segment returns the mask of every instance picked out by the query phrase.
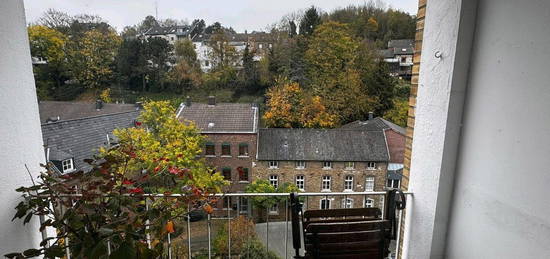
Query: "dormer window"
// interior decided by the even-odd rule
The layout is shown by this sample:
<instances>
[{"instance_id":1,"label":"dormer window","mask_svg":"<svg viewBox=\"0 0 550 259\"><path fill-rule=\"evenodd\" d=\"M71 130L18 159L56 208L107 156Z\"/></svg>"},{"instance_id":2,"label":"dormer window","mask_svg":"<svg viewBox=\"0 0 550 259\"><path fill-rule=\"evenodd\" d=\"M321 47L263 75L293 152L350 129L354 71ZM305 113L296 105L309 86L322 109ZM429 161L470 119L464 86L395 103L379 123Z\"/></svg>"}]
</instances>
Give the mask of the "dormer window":
<instances>
[{"instance_id":1,"label":"dormer window","mask_svg":"<svg viewBox=\"0 0 550 259\"><path fill-rule=\"evenodd\" d=\"M367 170L375 170L376 168L376 162L368 162L367 165Z\"/></svg>"},{"instance_id":2,"label":"dormer window","mask_svg":"<svg viewBox=\"0 0 550 259\"><path fill-rule=\"evenodd\" d=\"M323 169L332 169L332 162L328 161L324 161L323 164Z\"/></svg>"},{"instance_id":3,"label":"dormer window","mask_svg":"<svg viewBox=\"0 0 550 259\"><path fill-rule=\"evenodd\" d=\"M353 162L346 162L345 165L345 169L347 170L351 170L355 169L355 163Z\"/></svg>"},{"instance_id":4,"label":"dormer window","mask_svg":"<svg viewBox=\"0 0 550 259\"><path fill-rule=\"evenodd\" d=\"M279 166L278 161L269 161L268 164L269 169L277 169Z\"/></svg>"},{"instance_id":5,"label":"dormer window","mask_svg":"<svg viewBox=\"0 0 550 259\"><path fill-rule=\"evenodd\" d=\"M64 173L73 171L74 169L73 159L67 159L62 161L62 169Z\"/></svg>"}]
</instances>

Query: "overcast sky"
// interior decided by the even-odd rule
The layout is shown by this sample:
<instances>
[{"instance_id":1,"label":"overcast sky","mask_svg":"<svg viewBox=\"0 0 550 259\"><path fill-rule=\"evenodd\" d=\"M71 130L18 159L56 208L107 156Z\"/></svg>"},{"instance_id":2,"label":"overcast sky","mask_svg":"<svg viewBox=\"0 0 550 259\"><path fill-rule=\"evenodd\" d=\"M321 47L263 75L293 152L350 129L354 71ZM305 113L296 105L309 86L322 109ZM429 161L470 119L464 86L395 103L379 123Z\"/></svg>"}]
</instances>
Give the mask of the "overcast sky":
<instances>
[{"instance_id":1,"label":"overcast sky","mask_svg":"<svg viewBox=\"0 0 550 259\"><path fill-rule=\"evenodd\" d=\"M346 6L350 4L363 4L365 0L24 0L28 22L34 22L46 9L53 8L73 15L83 13L96 14L105 19L119 31L125 26L139 23L146 15L155 15L155 6L158 6L158 19L171 18L190 21L196 18L201 18L205 20L207 25L217 21L221 22L224 26L230 26L240 32L244 31L263 30L269 25L277 21L284 15L314 5L325 11L330 11L338 7ZM387 5L416 15L418 0L384 0Z\"/></svg>"}]
</instances>

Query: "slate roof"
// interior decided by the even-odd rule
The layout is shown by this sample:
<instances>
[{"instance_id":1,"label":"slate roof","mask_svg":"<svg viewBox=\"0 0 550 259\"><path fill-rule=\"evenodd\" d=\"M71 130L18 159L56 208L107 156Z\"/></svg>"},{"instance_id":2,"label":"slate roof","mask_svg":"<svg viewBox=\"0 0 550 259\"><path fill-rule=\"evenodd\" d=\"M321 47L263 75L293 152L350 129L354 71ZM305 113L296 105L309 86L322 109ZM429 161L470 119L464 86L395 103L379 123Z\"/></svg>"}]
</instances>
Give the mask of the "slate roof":
<instances>
[{"instance_id":1,"label":"slate roof","mask_svg":"<svg viewBox=\"0 0 550 259\"><path fill-rule=\"evenodd\" d=\"M44 144L50 148L50 160L63 158L67 158L67 156L74 157L75 168L85 170L89 167L82 159L91 158L96 154L99 147L107 145L107 135L112 139L112 133L114 129L132 127L140 111L131 111L129 112L124 112L63 121L44 124L41 125Z\"/></svg>"},{"instance_id":2,"label":"slate roof","mask_svg":"<svg viewBox=\"0 0 550 259\"><path fill-rule=\"evenodd\" d=\"M80 118L102 115L130 111L134 111L138 108L133 104L124 104L104 103L102 109L98 110L96 109L95 102L73 102L51 101L39 101L39 111L41 123L46 123L47 119L53 117L57 118L59 115L59 120L70 120Z\"/></svg>"},{"instance_id":3,"label":"slate roof","mask_svg":"<svg viewBox=\"0 0 550 259\"><path fill-rule=\"evenodd\" d=\"M385 58L390 58L394 56L395 55L410 55L414 54L414 40L410 39L402 39L400 40L392 40L388 41L388 49L380 51L380 55L384 57Z\"/></svg>"},{"instance_id":4,"label":"slate roof","mask_svg":"<svg viewBox=\"0 0 550 259\"><path fill-rule=\"evenodd\" d=\"M180 25L178 26L169 26L167 27L155 26L151 28L144 33L144 35L159 35L174 34L184 36L184 35L188 35L190 32L190 26ZM177 29L182 29L180 33L180 30Z\"/></svg>"},{"instance_id":5,"label":"slate roof","mask_svg":"<svg viewBox=\"0 0 550 259\"><path fill-rule=\"evenodd\" d=\"M389 156L384 133L380 131L350 130L344 129L290 129L270 128L268 129L260 129L258 140L259 141L258 160L305 161L389 161Z\"/></svg>"},{"instance_id":6,"label":"slate roof","mask_svg":"<svg viewBox=\"0 0 550 259\"><path fill-rule=\"evenodd\" d=\"M373 131L380 130L391 129L403 135L406 135L406 129L380 117L378 117L371 120L363 121L355 121L344 125L340 128L347 129L355 129Z\"/></svg>"},{"instance_id":7,"label":"slate roof","mask_svg":"<svg viewBox=\"0 0 550 259\"><path fill-rule=\"evenodd\" d=\"M216 103L216 105L211 105L200 103L192 103L189 107L184 104L181 105L177 115L182 120L188 120L193 121L202 133L256 133L258 126L258 108L251 104L241 103Z\"/></svg>"}]
</instances>

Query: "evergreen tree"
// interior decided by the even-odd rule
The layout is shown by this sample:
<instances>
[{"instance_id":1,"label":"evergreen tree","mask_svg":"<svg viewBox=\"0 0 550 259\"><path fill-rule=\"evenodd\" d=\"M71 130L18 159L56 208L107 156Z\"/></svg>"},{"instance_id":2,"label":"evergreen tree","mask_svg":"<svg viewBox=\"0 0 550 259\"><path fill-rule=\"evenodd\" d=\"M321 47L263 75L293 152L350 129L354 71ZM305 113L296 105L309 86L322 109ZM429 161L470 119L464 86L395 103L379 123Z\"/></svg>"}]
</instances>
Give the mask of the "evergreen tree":
<instances>
[{"instance_id":1,"label":"evergreen tree","mask_svg":"<svg viewBox=\"0 0 550 259\"><path fill-rule=\"evenodd\" d=\"M300 22L299 31L301 35L310 36L308 35L314 34L313 33L318 25L322 22L318 12L316 8L312 5L305 13Z\"/></svg>"}]
</instances>

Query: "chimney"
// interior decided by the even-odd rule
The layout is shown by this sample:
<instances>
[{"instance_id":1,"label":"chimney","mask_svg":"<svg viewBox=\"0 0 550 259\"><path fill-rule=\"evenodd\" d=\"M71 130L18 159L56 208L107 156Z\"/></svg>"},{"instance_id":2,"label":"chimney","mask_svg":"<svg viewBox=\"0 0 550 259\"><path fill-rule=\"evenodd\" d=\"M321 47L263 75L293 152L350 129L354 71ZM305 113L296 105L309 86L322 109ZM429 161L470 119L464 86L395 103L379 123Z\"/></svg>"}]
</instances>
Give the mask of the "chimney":
<instances>
[{"instance_id":1,"label":"chimney","mask_svg":"<svg viewBox=\"0 0 550 259\"><path fill-rule=\"evenodd\" d=\"M190 96L187 96L185 100L185 105L186 107L190 107L192 103L191 100Z\"/></svg>"},{"instance_id":2,"label":"chimney","mask_svg":"<svg viewBox=\"0 0 550 259\"><path fill-rule=\"evenodd\" d=\"M102 109L103 105L103 101L99 99L97 100L96 101L95 107L97 111L98 109L98 111Z\"/></svg>"},{"instance_id":3,"label":"chimney","mask_svg":"<svg viewBox=\"0 0 550 259\"><path fill-rule=\"evenodd\" d=\"M141 110L143 107L143 103L141 102L136 102L134 105L136 109L137 110Z\"/></svg>"},{"instance_id":4,"label":"chimney","mask_svg":"<svg viewBox=\"0 0 550 259\"><path fill-rule=\"evenodd\" d=\"M373 112L372 111L368 113L368 120L372 120L374 117Z\"/></svg>"},{"instance_id":5,"label":"chimney","mask_svg":"<svg viewBox=\"0 0 550 259\"><path fill-rule=\"evenodd\" d=\"M209 96L208 99L208 105L210 105L215 106L216 104L216 100L215 96Z\"/></svg>"}]
</instances>

